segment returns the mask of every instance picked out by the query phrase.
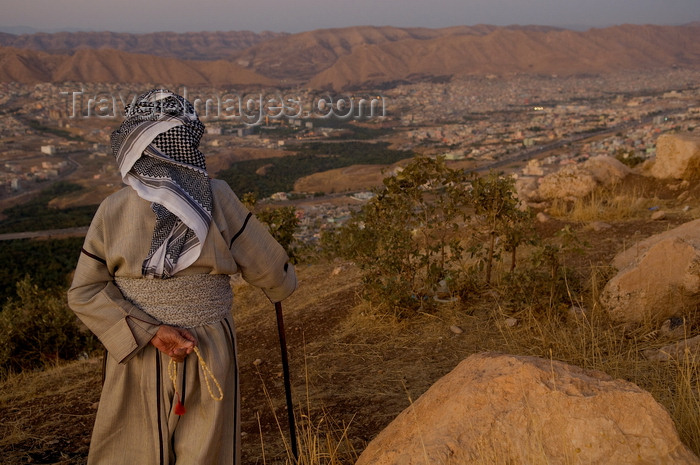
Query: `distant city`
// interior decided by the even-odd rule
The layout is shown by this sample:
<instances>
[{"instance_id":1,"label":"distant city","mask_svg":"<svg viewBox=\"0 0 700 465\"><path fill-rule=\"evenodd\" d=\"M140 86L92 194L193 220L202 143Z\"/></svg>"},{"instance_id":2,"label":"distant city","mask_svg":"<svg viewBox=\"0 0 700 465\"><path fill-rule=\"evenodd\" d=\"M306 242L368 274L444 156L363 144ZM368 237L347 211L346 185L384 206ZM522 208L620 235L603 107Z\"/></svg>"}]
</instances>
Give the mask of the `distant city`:
<instances>
[{"instance_id":1,"label":"distant city","mask_svg":"<svg viewBox=\"0 0 700 465\"><path fill-rule=\"evenodd\" d=\"M445 82L423 82L364 92L381 98L386 107L383 114L361 120L339 120L318 117L266 119L256 126L221 118L208 118L202 150L217 169L225 169L230 162L245 159L252 153L276 156L293 154L295 146L305 142L339 142L356 138L357 129L375 130L372 142L387 141L394 149L445 157L451 164L470 170L505 170L520 177L541 176L565 164L578 163L596 155L609 155L629 163L640 163L655 156L655 139L665 132L700 132L700 71L679 70L643 71L587 76L526 75L466 77ZM0 200L5 209L55 181L65 179L101 190L93 202L122 186L108 147L109 136L119 119L78 117L71 113L70 98L74 89L83 89L86 95L130 95L142 90L120 84L32 84L0 83ZM302 199L297 204L302 223L298 238L312 241L325 227L335 227L368 198L371 185L358 184L336 192L279 192L266 201L285 202ZM285 92L304 102L313 102L316 96L309 89L290 89ZM190 96L222 94L226 89L188 88Z\"/></svg>"}]
</instances>

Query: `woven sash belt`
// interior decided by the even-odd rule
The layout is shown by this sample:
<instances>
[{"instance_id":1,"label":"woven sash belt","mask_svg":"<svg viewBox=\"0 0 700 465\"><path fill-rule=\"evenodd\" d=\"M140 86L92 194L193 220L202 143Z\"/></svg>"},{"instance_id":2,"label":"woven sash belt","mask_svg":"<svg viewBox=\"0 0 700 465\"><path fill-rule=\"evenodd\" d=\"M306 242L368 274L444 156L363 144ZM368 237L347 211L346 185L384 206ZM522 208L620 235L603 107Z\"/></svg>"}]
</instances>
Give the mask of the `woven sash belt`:
<instances>
[{"instance_id":1,"label":"woven sash belt","mask_svg":"<svg viewBox=\"0 0 700 465\"><path fill-rule=\"evenodd\" d=\"M233 297L229 275L216 275L198 274L166 279L116 278L115 283L126 299L153 317L165 324L186 328L191 328L215 323L230 315L233 301Z\"/></svg>"}]
</instances>

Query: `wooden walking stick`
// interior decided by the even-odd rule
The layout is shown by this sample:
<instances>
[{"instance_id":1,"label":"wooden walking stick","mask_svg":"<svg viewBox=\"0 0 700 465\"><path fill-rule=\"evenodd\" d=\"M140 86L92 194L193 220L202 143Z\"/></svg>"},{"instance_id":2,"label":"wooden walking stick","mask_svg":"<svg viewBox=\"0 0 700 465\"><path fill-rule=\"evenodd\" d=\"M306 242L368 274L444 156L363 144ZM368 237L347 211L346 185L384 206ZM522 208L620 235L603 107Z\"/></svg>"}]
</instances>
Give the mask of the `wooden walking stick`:
<instances>
[{"instance_id":1,"label":"wooden walking stick","mask_svg":"<svg viewBox=\"0 0 700 465\"><path fill-rule=\"evenodd\" d=\"M298 456L297 441L292 398L288 359L287 354L286 338L284 326L281 302L276 302L275 306L278 330L280 341L284 383L285 388L287 409L289 424L292 452L296 462L298 460Z\"/></svg>"}]
</instances>

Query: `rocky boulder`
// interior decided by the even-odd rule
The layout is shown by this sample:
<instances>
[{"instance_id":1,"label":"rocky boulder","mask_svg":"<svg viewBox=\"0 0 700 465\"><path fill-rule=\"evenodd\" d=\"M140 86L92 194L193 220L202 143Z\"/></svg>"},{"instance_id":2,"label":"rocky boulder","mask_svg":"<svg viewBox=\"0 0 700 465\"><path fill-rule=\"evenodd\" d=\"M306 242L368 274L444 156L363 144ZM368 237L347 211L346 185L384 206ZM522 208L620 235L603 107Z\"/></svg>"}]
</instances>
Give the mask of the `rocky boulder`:
<instances>
[{"instance_id":1,"label":"rocky boulder","mask_svg":"<svg viewBox=\"0 0 700 465\"><path fill-rule=\"evenodd\" d=\"M601 297L601 301L615 321L634 324L643 322L658 323L672 316L677 315L700 303L700 220L696 220L641 241L615 257L612 265L620 271L606 284Z\"/></svg>"},{"instance_id":2,"label":"rocky boulder","mask_svg":"<svg viewBox=\"0 0 700 465\"><path fill-rule=\"evenodd\" d=\"M597 156L589 159L583 163L584 169L591 173L596 181L602 185L612 185L624 179L631 171L629 167L615 158L608 156Z\"/></svg>"},{"instance_id":3,"label":"rocky boulder","mask_svg":"<svg viewBox=\"0 0 700 465\"><path fill-rule=\"evenodd\" d=\"M526 464L539 463L633 464L700 464L700 460L681 443L669 414L648 393L631 383L614 379L601 372L585 370L556 361L531 357L486 353L470 356L435 384L400 415L368 445L355 465L395 465L510 463Z\"/></svg>"},{"instance_id":4,"label":"rocky boulder","mask_svg":"<svg viewBox=\"0 0 700 465\"><path fill-rule=\"evenodd\" d=\"M651 167L649 172L654 178L665 179L670 178L687 180L700 179L700 136L692 134L664 134L659 136L656 142L656 156L655 161Z\"/></svg>"},{"instance_id":5,"label":"rocky boulder","mask_svg":"<svg viewBox=\"0 0 700 465\"><path fill-rule=\"evenodd\" d=\"M700 245L700 218L683 224L667 231L652 236L633 244L623 251L616 255L612 262L612 266L619 270L623 269L638 261L652 247L658 243L669 239L678 238L690 243Z\"/></svg>"},{"instance_id":6,"label":"rocky boulder","mask_svg":"<svg viewBox=\"0 0 700 465\"><path fill-rule=\"evenodd\" d=\"M592 174L584 169L581 165L569 165L556 172L547 175L540 179L539 187L533 197L538 199L549 200L560 198L579 198L588 194L593 191L598 184Z\"/></svg>"},{"instance_id":7,"label":"rocky boulder","mask_svg":"<svg viewBox=\"0 0 700 465\"><path fill-rule=\"evenodd\" d=\"M592 158L581 164L569 165L556 172L547 175L540 179L540 183L536 193L531 197L551 200L559 198L579 198L589 194L599 185L611 185L623 179L630 173L629 168L614 158L606 156L600 156Z\"/></svg>"}]
</instances>

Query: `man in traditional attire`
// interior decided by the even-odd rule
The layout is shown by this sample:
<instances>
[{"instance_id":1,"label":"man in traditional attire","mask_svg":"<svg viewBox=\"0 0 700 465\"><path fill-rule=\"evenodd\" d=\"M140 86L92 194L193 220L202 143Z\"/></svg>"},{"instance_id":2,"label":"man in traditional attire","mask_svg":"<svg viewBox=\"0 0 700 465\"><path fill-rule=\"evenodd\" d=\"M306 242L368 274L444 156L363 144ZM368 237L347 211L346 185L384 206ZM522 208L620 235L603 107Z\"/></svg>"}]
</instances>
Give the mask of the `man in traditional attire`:
<instances>
[{"instance_id":1,"label":"man in traditional attire","mask_svg":"<svg viewBox=\"0 0 700 465\"><path fill-rule=\"evenodd\" d=\"M279 302L296 290L296 276L283 248L242 204L225 182L209 178L199 144L204 129L191 104L181 97L161 88L145 93L127 108L126 119L111 137L112 146L123 180L128 186L103 200L89 228L68 295L69 305L107 349L104 384L92 436L88 461L89 465L228 465L240 463L239 385L235 334L231 315L232 299L230 275L240 272L246 281L261 288L271 301Z\"/></svg>"}]
</instances>

